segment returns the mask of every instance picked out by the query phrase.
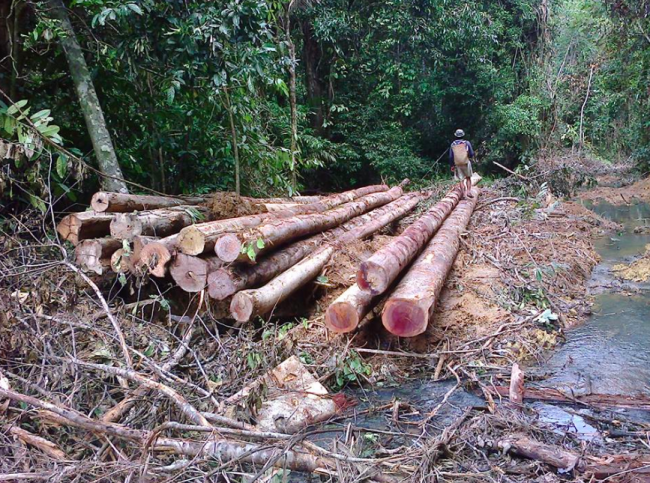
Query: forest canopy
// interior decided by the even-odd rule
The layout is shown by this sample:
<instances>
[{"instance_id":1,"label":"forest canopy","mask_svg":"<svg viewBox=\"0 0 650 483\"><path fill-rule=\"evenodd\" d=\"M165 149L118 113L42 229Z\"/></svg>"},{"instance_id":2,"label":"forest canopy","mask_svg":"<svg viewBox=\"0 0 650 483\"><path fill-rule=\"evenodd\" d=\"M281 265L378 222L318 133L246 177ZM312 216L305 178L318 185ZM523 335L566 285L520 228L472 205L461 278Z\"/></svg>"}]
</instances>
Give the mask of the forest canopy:
<instances>
[{"instance_id":1,"label":"forest canopy","mask_svg":"<svg viewBox=\"0 0 650 483\"><path fill-rule=\"evenodd\" d=\"M57 195L89 194L100 185L95 169L107 144L99 149L82 107L89 102L73 75L69 44L75 39L84 60L124 179L169 194L240 189L243 194L266 195L332 189L406 177L424 181L447 175L446 151L456 128L464 128L486 167L492 160L513 168L534 158L539 150L578 149L612 160L632 156L647 168L650 150L647 86L650 34L648 1L522 0L492 1L404 0L377 2L362 0L263 0L201 1L109 0L35 1L13 0L0 5L0 89L0 137L23 146L26 152L3 169L3 197L22 198L38 205L46 177Z\"/></svg>"}]
</instances>

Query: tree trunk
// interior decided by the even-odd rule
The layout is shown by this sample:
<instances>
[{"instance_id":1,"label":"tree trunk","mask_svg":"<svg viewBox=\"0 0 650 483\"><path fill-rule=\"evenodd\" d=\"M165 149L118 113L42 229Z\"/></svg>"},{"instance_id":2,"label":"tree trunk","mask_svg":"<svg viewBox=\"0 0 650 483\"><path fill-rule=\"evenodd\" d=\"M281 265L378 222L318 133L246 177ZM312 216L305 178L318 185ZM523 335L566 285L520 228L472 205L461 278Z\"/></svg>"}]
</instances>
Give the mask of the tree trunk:
<instances>
[{"instance_id":1,"label":"tree trunk","mask_svg":"<svg viewBox=\"0 0 650 483\"><path fill-rule=\"evenodd\" d=\"M113 238L101 238L95 239L85 240L78 244L75 250L75 259L77 264L83 269L87 271L92 271L101 275L107 267L105 261L109 260L108 264L110 267L110 258L114 252L122 247L122 242Z\"/></svg>"},{"instance_id":2,"label":"tree trunk","mask_svg":"<svg viewBox=\"0 0 650 483\"><path fill-rule=\"evenodd\" d=\"M198 224L183 229L180 234L179 241L179 247L182 252L189 255L197 255L214 251L216 239L225 233L245 230L259 225L267 221L307 213L322 212L370 193L380 192L388 190L387 185L373 185L330 196L313 203L284 208L283 210L269 214L252 215L245 217Z\"/></svg>"},{"instance_id":3,"label":"tree trunk","mask_svg":"<svg viewBox=\"0 0 650 483\"><path fill-rule=\"evenodd\" d=\"M363 290L359 288L358 284L354 284L333 302L331 303L326 312L325 319L326 327L331 330L338 333L346 333L355 330L371 308L374 296L368 291Z\"/></svg>"},{"instance_id":4,"label":"tree trunk","mask_svg":"<svg viewBox=\"0 0 650 483\"><path fill-rule=\"evenodd\" d=\"M220 237L215 244L215 251L218 257L227 263L235 261L248 263L256 261L257 256L267 252L274 248L303 236L330 229L370 210L398 199L402 194L402 188L398 186L386 192L371 194L324 213L307 214L284 219L275 220L244 233L233 233Z\"/></svg>"},{"instance_id":5,"label":"tree trunk","mask_svg":"<svg viewBox=\"0 0 650 483\"><path fill-rule=\"evenodd\" d=\"M303 35L303 54L302 59L305 70L305 81L308 105L311 107L311 114L310 119L312 128L317 132L322 133L324 121L323 106L323 89L320 82L320 77L318 73L318 66L321 59L320 47L314 36L313 27L309 21L305 20L301 24Z\"/></svg>"},{"instance_id":6,"label":"tree trunk","mask_svg":"<svg viewBox=\"0 0 650 483\"><path fill-rule=\"evenodd\" d=\"M148 272L152 275L160 278L164 277L167 271L167 265L177 250L177 242L179 235L175 234L146 244L141 250L139 258L136 263L136 268L138 272L143 274Z\"/></svg>"},{"instance_id":7,"label":"tree trunk","mask_svg":"<svg viewBox=\"0 0 650 483\"><path fill-rule=\"evenodd\" d=\"M66 33L59 38L69 66L72 78L98 163L99 170L107 177L101 181L107 190L117 192L128 193L128 189L124 180L103 114L84 56L76 37L65 6L61 0L48 0L53 16L59 20L61 29Z\"/></svg>"},{"instance_id":8,"label":"tree trunk","mask_svg":"<svg viewBox=\"0 0 650 483\"><path fill-rule=\"evenodd\" d=\"M183 228L192 224L196 221L196 214L203 215L204 219L209 213L208 208L197 206L181 206L173 208L153 210L136 213L117 213L110 225L110 230L111 236L120 239L132 240L136 236L151 236L164 237L178 232Z\"/></svg>"},{"instance_id":9,"label":"tree trunk","mask_svg":"<svg viewBox=\"0 0 650 483\"><path fill-rule=\"evenodd\" d=\"M290 151L291 149L291 169L292 187L294 191L297 189L297 169L298 169L296 157L298 154L297 140L298 132L296 85L296 61L295 46L292 40L290 31L291 27L290 18L291 6L290 4L285 7L285 17L284 22L285 36L288 47L290 59L288 68L289 76L289 100L290 108L291 130Z\"/></svg>"},{"instance_id":10,"label":"tree trunk","mask_svg":"<svg viewBox=\"0 0 650 483\"><path fill-rule=\"evenodd\" d=\"M183 206L188 205L197 205L209 202L210 197L196 197L176 198L163 196L147 195L139 195L108 192L96 192L91 199L91 205L92 209L98 212L118 212L123 213L128 212L159 209Z\"/></svg>"},{"instance_id":11,"label":"tree trunk","mask_svg":"<svg viewBox=\"0 0 650 483\"><path fill-rule=\"evenodd\" d=\"M92 238L104 237L110 233L110 225L115 215L106 213L98 213L90 211L86 212L76 213L65 216L58 224L57 230L63 241L69 241L75 246L82 240Z\"/></svg>"},{"instance_id":12,"label":"tree trunk","mask_svg":"<svg viewBox=\"0 0 650 483\"><path fill-rule=\"evenodd\" d=\"M223 300L241 290L263 284L291 267L318 248L326 240L331 240L341 236L346 232L381 215L383 208L371 212L366 215L354 218L348 222L324 233L313 236L305 240L299 241L264 258L257 264L253 266L241 265L233 265L216 270L208 275L208 292L211 298L218 300Z\"/></svg>"},{"instance_id":13,"label":"tree trunk","mask_svg":"<svg viewBox=\"0 0 650 483\"><path fill-rule=\"evenodd\" d=\"M223 262L215 257L209 257L205 259L178 253L170 265L169 271L176 284L183 290L189 292L199 292L206 287L208 274L222 267Z\"/></svg>"},{"instance_id":14,"label":"tree trunk","mask_svg":"<svg viewBox=\"0 0 650 483\"><path fill-rule=\"evenodd\" d=\"M461 201L420 256L414 263L387 301L383 309L382 320L383 324L389 332L402 337L413 337L424 332L432 315L441 290L451 269L460 245L460 235L467 226L474 210L479 193L478 189L473 188L472 193L475 197Z\"/></svg>"},{"instance_id":15,"label":"tree trunk","mask_svg":"<svg viewBox=\"0 0 650 483\"><path fill-rule=\"evenodd\" d=\"M357 276L357 283L361 289L369 291L374 295L383 294L402 271L420 252L456 206L463 195L463 188L457 184L447 195L430 209L400 235L394 238L386 245L376 252L367 260L361 263Z\"/></svg>"},{"instance_id":16,"label":"tree trunk","mask_svg":"<svg viewBox=\"0 0 650 483\"><path fill-rule=\"evenodd\" d=\"M235 121L230 98L228 91L228 85L223 91L224 92L225 106L228 113L231 132L231 142L235 165L235 191L237 195L241 195L240 178L240 161L239 156L237 134Z\"/></svg>"},{"instance_id":17,"label":"tree trunk","mask_svg":"<svg viewBox=\"0 0 650 483\"><path fill-rule=\"evenodd\" d=\"M423 197L419 194L412 194L397 200L380 209L378 213L364 215L364 223L346 232L281 274L259 289L245 290L239 292L233 297L230 307L233 318L240 322L247 322L257 315L264 315L273 310L275 306L285 300L296 290L317 276L336 250L354 241L368 236L411 211Z\"/></svg>"}]
</instances>

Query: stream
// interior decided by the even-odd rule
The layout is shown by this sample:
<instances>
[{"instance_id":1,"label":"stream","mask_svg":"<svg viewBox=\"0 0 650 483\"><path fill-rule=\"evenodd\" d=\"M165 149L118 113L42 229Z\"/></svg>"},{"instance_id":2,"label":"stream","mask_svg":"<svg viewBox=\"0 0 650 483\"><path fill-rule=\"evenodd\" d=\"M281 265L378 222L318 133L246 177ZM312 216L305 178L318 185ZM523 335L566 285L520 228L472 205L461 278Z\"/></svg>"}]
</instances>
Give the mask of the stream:
<instances>
[{"instance_id":1,"label":"stream","mask_svg":"<svg viewBox=\"0 0 650 483\"><path fill-rule=\"evenodd\" d=\"M608 234L595 241L595 247L602 259L593 272L589 285L594 300L593 313L586 323L566 332L566 343L553 353L544 368L550 375L542 385L570 391L577 395L593 393L650 396L650 298L648 294L649 284L624 283L614 278L610 269L616 264L629 263L644 253L646 244L650 243L650 235L634 234L635 227L647 225L650 218L650 205L643 204L615 206L607 203L601 202L585 206L602 216L622 225L623 229L617 234Z\"/></svg>"}]
</instances>

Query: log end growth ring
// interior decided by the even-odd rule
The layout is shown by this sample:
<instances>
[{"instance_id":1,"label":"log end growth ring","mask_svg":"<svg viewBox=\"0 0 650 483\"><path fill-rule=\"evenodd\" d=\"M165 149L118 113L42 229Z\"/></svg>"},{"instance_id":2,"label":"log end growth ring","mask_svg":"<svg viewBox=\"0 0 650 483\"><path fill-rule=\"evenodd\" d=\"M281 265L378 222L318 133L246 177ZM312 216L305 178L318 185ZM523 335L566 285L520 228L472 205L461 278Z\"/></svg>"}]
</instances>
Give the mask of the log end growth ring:
<instances>
[{"instance_id":1,"label":"log end growth ring","mask_svg":"<svg viewBox=\"0 0 650 483\"><path fill-rule=\"evenodd\" d=\"M104 192L96 192L92 197L91 202L91 206L94 211L99 212L104 212L108 210L109 204L108 193Z\"/></svg>"},{"instance_id":2,"label":"log end growth ring","mask_svg":"<svg viewBox=\"0 0 650 483\"><path fill-rule=\"evenodd\" d=\"M219 237L215 244L215 253L218 257L218 258L227 263L235 262L242 252L242 244L237 235L233 233L228 233Z\"/></svg>"},{"instance_id":3,"label":"log end growth ring","mask_svg":"<svg viewBox=\"0 0 650 483\"><path fill-rule=\"evenodd\" d=\"M231 277L228 271L224 269L219 269L210 273L207 280L209 297L219 301L224 300L237 292L237 288L233 282Z\"/></svg>"},{"instance_id":4,"label":"log end growth ring","mask_svg":"<svg viewBox=\"0 0 650 483\"><path fill-rule=\"evenodd\" d=\"M171 264L169 270L172 277L179 287L184 291L194 293L199 292L205 288L206 284L208 265L205 261L200 258L179 253Z\"/></svg>"},{"instance_id":5,"label":"log end growth ring","mask_svg":"<svg viewBox=\"0 0 650 483\"><path fill-rule=\"evenodd\" d=\"M177 244L181 252L185 254L194 256L202 254L205 249L205 235L200 230L193 226L191 226L181 230L178 239Z\"/></svg>"},{"instance_id":6,"label":"log end growth ring","mask_svg":"<svg viewBox=\"0 0 650 483\"><path fill-rule=\"evenodd\" d=\"M142 273L148 272L152 275L161 278L165 276L167 263L171 260L171 253L165 246L160 243L154 242L143 247L138 264L139 268Z\"/></svg>"},{"instance_id":7,"label":"log end growth ring","mask_svg":"<svg viewBox=\"0 0 650 483\"><path fill-rule=\"evenodd\" d=\"M252 318L255 305L252 297L245 292L247 291L241 291L236 294L231 301L230 308L231 314L236 321L241 322L248 322Z\"/></svg>"},{"instance_id":8,"label":"log end growth ring","mask_svg":"<svg viewBox=\"0 0 650 483\"><path fill-rule=\"evenodd\" d=\"M328 308L325 317L325 322L328 329L338 333L347 333L356 329L359 324L359 319L357 311L351 304L343 302L333 302Z\"/></svg>"},{"instance_id":9,"label":"log end growth ring","mask_svg":"<svg viewBox=\"0 0 650 483\"><path fill-rule=\"evenodd\" d=\"M402 337L413 337L422 334L426 329L428 322L428 314L426 310L411 300L399 299L390 299L385 306L382 315L382 322L385 328L392 334Z\"/></svg>"}]
</instances>

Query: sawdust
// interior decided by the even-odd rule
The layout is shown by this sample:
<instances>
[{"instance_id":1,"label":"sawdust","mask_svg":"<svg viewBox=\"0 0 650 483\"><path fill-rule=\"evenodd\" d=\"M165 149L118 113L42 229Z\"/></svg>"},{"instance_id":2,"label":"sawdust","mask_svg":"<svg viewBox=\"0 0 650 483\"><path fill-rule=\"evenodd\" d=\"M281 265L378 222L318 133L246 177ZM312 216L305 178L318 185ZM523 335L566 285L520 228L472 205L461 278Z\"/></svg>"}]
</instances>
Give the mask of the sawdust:
<instances>
[{"instance_id":1,"label":"sawdust","mask_svg":"<svg viewBox=\"0 0 650 483\"><path fill-rule=\"evenodd\" d=\"M260 203L256 203L250 199L239 196L235 193L227 192L215 192L207 204L211 214L211 219L216 220L238 217L268 212L265 205Z\"/></svg>"}]
</instances>

